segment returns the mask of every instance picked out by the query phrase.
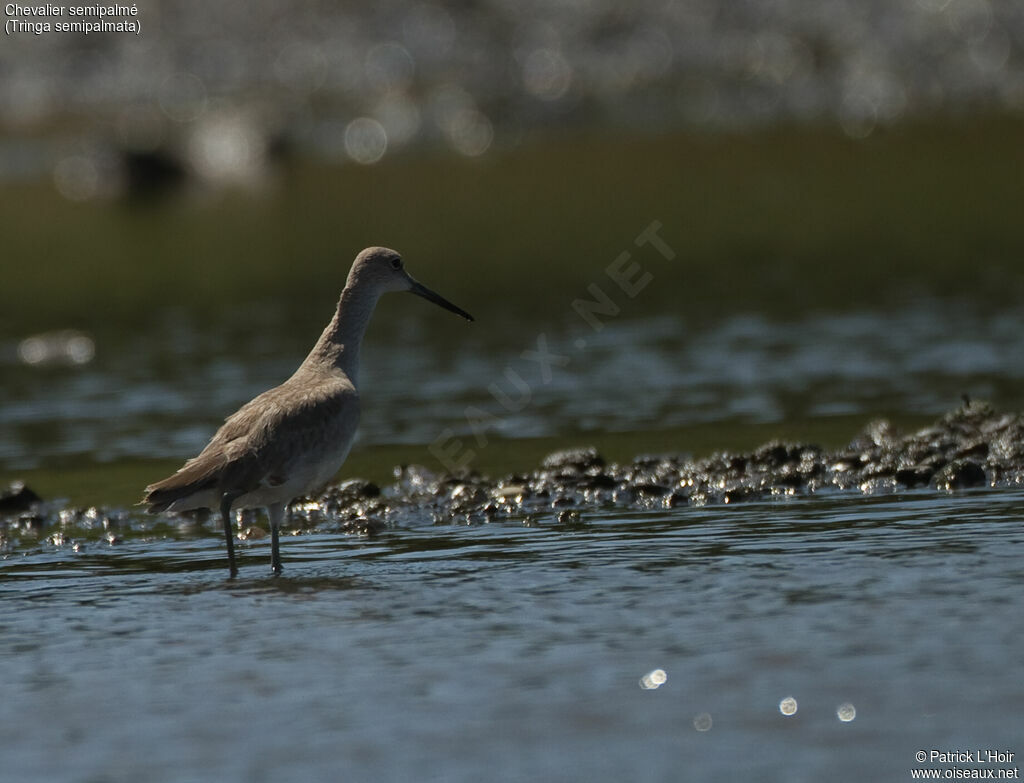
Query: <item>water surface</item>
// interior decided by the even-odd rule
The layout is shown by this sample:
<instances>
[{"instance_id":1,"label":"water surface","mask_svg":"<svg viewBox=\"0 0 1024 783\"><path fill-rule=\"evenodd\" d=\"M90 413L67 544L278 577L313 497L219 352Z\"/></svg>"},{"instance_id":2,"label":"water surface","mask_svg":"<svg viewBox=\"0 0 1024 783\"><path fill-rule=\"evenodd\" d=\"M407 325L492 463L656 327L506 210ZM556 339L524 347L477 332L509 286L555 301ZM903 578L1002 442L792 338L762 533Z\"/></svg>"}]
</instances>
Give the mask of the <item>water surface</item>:
<instances>
[{"instance_id":1,"label":"water surface","mask_svg":"<svg viewBox=\"0 0 1024 783\"><path fill-rule=\"evenodd\" d=\"M410 525L369 539L317 533L284 538L285 576L270 579L266 540L241 544L241 577L226 580L222 544L214 530L129 536L115 545L93 540L23 548L0 561L0 648L7 684L0 712L4 776L12 780L133 781L329 779L384 780L891 780L909 779L917 749L992 747L1020 752L1021 659L1022 491L1003 489L948 495L925 491L876 498L838 494L747 505L642 512L592 511L571 527L547 519L470 527ZM668 675L664 686L645 691L639 679L658 667ZM778 703L790 695L798 701L796 715L782 716ZM849 702L855 719L841 722L836 710Z\"/></svg>"},{"instance_id":2,"label":"water surface","mask_svg":"<svg viewBox=\"0 0 1024 783\"><path fill-rule=\"evenodd\" d=\"M531 326L507 323L447 324L447 315L407 296L389 305L371 327L361 369L364 401L358 448L378 444L430 444L447 430L479 444L475 437L593 439L611 432L667 431L702 424L744 425L770 423L783 425L842 416L861 419L895 413L936 416L956 405L964 394L1016 410L1024 371L1024 317L1019 309L986 310L925 298L900 309L864 309L783 319L755 313L739 313L692 325L680 314L624 315L596 332L572 315ZM8 342L0 396L0 471L123 460L180 459L199 452L224 417L260 392L285 380L304 357L331 312L307 314L298 328L284 309L246 307L199 321L171 312L144 330L96 336L96 357L87 365L66 367L29 366L19 361L15 341ZM522 357L524 351L537 351L540 339L549 357L543 362ZM692 448L680 441L675 450Z\"/></svg>"}]
</instances>

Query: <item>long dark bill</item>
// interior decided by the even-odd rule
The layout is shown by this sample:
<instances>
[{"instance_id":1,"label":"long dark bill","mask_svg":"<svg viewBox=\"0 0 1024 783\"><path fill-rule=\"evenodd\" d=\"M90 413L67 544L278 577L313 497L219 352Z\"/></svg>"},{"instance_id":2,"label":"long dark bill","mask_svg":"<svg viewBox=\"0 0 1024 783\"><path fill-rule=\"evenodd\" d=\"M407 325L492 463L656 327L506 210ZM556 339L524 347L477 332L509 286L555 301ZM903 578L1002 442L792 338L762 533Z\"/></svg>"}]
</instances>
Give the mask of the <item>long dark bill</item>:
<instances>
[{"instance_id":1,"label":"long dark bill","mask_svg":"<svg viewBox=\"0 0 1024 783\"><path fill-rule=\"evenodd\" d=\"M450 302L438 294L413 279L410 292L419 296L429 301L462 317L471 322L475 320L470 314Z\"/></svg>"}]
</instances>

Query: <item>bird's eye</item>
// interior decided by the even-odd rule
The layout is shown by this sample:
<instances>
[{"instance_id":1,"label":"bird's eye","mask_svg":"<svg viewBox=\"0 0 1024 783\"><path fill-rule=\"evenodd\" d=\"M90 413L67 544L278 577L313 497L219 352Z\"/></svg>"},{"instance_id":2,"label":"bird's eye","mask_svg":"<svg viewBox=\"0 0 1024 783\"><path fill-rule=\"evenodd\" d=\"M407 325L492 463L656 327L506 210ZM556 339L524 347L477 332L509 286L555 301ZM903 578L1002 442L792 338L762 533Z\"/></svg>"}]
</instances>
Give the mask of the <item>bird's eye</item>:
<instances>
[{"instance_id":1,"label":"bird's eye","mask_svg":"<svg viewBox=\"0 0 1024 783\"><path fill-rule=\"evenodd\" d=\"M391 267L396 270L401 269L402 265L402 260L396 257L391 260Z\"/></svg>"}]
</instances>

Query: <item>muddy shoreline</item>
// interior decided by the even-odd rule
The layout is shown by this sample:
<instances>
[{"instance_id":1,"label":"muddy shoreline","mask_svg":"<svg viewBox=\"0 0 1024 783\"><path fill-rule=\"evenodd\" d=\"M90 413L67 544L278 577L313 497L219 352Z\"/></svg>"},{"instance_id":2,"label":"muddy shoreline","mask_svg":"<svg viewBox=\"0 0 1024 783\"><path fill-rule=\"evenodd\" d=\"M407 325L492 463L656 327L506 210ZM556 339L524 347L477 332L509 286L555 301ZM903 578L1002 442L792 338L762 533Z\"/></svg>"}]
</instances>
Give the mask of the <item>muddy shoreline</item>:
<instances>
[{"instance_id":1,"label":"muddy shoreline","mask_svg":"<svg viewBox=\"0 0 1024 783\"><path fill-rule=\"evenodd\" d=\"M672 455L636 456L631 462L609 463L592 447L572 448L549 454L536 469L495 479L474 473L447 476L417 465L396 466L394 483L383 487L355 477L331 486L318 497L297 500L290 509L288 525L294 532L330 531L372 535L392 527L422 524L428 518L435 524L477 524L514 520L529 524L583 524L588 513L602 509L652 509L739 503L840 491L858 495L892 494L910 490L949 492L979 487L1024 485L1024 415L997 411L986 403L969 402L914 433L901 433L884 420L871 421L842 448L828 450L814 444L772 441L748 452L720 452L698 460ZM216 527L207 515L147 515L138 510L64 507L40 497L28 486L14 484L0 493L0 551L8 552L43 541L59 546L97 539L112 545L131 533L158 534L162 527L183 533ZM262 538L265 523L259 511L240 512L239 529L241 538Z\"/></svg>"},{"instance_id":2,"label":"muddy shoreline","mask_svg":"<svg viewBox=\"0 0 1024 783\"><path fill-rule=\"evenodd\" d=\"M988 486L1014 486L1024 483L1024 417L999 411L976 401L949 412L932 425L911 433L900 433L885 420L873 420L842 449L827 450L813 444L771 441L748 453L721 452L697 460L668 455L637 456L629 463L608 463L590 446L550 453L536 470L492 479L477 475L439 475L415 464L396 468L396 483L383 489L355 478L327 490L321 497L294 505L293 518L342 518L351 526L371 531L410 514L431 513L436 523L479 523L516 518L537 522L577 523L588 510L610 507L648 509L727 504L836 491L864 494L884 494L922 488L945 492Z\"/></svg>"}]
</instances>

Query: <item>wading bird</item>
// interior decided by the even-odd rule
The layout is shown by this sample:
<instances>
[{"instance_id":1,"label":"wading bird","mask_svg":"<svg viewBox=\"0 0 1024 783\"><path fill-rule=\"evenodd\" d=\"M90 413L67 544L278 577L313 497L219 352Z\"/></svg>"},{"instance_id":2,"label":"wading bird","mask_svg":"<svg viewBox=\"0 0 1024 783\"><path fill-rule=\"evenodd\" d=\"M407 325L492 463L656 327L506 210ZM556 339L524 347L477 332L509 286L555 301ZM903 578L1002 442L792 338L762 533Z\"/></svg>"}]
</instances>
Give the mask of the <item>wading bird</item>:
<instances>
[{"instance_id":1,"label":"wading bird","mask_svg":"<svg viewBox=\"0 0 1024 783\"><path fill-rule=\"evenodd\" d=\"M413 279L406 271L399 253L386 248L370 247L357 254L333 317L304 361L288 380L254 398L225 420L204 450L170 477L146 487L144 501L151 512L220 509L231 577L237 576L231 518L232 508L267 508L271 529L271 564L274 575L280 574L279 530L289 503L324 486L338 471L349 453L357 427L359 415L358 367L360 344L379 297L386 292L409 291L473 322L471 315Z\"/></svg>"}]
</instances>

